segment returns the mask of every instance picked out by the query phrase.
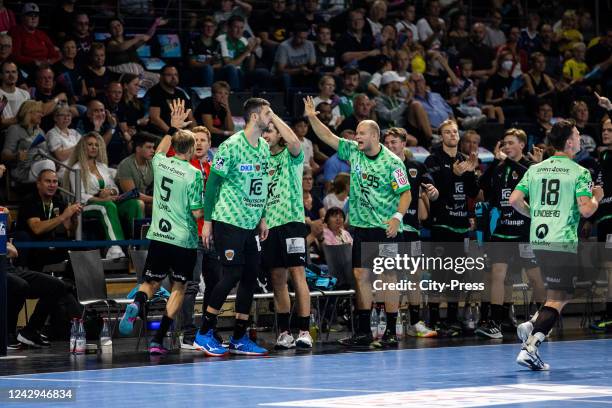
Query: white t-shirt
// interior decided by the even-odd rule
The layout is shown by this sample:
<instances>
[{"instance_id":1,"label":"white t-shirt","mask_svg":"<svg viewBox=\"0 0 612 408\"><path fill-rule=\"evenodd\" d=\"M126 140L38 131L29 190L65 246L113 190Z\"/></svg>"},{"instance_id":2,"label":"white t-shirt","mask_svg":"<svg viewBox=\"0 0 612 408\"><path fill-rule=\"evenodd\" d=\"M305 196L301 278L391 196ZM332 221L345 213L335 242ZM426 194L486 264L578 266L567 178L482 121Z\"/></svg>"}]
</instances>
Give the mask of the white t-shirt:
<instances>
[{"instance_id":1,"label":"white t-shirt","mask_svg":"<svg viewBox=\"0 0 612 408\"><path fill-rule=\"evenodd\" d=\"M310 160L314 157L314 151L312 142L308 139L304 137L301 141L301 143L302 149L304 153L304 162L305 164L309 164Z\"/></svg>"},{"instance_id":2,"label":"white t-shirt","mask_svg":"<svg viewBox=\"0 0 612 408\"><path fill-rule=\"evenodd\" d=\"M20 107L23 102L30 99L30 94L26 91L22 89L17 87L13 93L8 93L0 88L0 97L5 96L8 102L2 113L2 118L8 118L15 117Z\"/></svg>"},{"instance_id":3,"label":"white t-shirt","mask_svg":"<svg viewBox=\"0 0 612 408\"><path fill-rule=\"evenodd\" d=\"M422 18L417 21L417 25L419 41L425 41L434 33L429 23L426 18ZM439 48L440 44L441 44L439 39L432 42L430 48ZM438 18L440 25L444 26L444 19Z\"/></svg>"},{"instance_id":4,"label":"white t-shirt","mask_svg":"<svg viewBox=\"0 0 612 408\"><path fill-rule=\"evenodd\" d=\"M324 208L327 210L334 207L337 207L343 209L348 199L346 196L344 200L339 200L335 193L329 193L324 197L323 202Z\"/></svg>"},{"instance_id":5,"label":"white t-shirt","mask_svg":"<svg viewBox=\"0 0 612 408\"><path fill-rule=\"evenodd\" d=\"M70 148L75 146L81 138L79 132L74 129L68 129L68 136L64 133L56 126L47 132L46 137L49 151L53 153L58 150L62 150ZM63 177L65 169L61 166L58 172L59 178ZM69 160L66 160L62 162L67 165Z\"/></svg>"},{"instance_id":6,"label":"white t-shirt","mask_svg":"<svg viewBox=\"0 0 612 408\"><path fill-rule=\"evenodd\" d=\"M419 35L417 26L415 24L408 22L404 20L400 20L402 21L397 22L395 26L396 29L398 33L400 33L408 30L412 32L413 40L413 41L418 42L419 40Z\"/></svg>"}]
</instances>

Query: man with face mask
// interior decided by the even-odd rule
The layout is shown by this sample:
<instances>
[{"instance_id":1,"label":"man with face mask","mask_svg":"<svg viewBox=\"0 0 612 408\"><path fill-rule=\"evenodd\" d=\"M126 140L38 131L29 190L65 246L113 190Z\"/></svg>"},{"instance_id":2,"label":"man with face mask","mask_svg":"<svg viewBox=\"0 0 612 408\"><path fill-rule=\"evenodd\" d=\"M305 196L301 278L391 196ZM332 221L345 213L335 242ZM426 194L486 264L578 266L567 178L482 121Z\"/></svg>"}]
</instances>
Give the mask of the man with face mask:
<instances>
[{"instance_id":1,"label":"man with face mask","mask_svg":"<svg viewBox=\"0 0 612 408\"><path fill-rule=\"evenodd\" d=\"M203 245L207 248L211 247L213 235L215 248L221 259L223 273L221 279L212 292L208 306L203 314L201 327L196 336L194 346L208 356L222 356L228 353L214 333L221 308L231 290L239 283L235 305L236 315L233 335L230 339L229 352L234 354L251 355L266 355L267 351L250 339L246 331L258 273L256 268L260 263L261 241L267 239L268 231L265 215L266 200L268 191L270 152L268 145L262 137L262 133L270 126L274 114L268 101L260 98L250 98L244 104L246 125L243 131L237 132L221 144L215 156L206 188L204 204L204 224L202 232Z\"/></svg>"},{"instance_id":2,"label":"man with face mask","mask_svg":"<svg viewBox=\"0 0 612 408\"><path fill-rule=\"evenodd\" d=\"M495 51L490 47L484 43L486 32L486 27L481 23L475 23L472 27L470 37L470 42L459 51L459 58L472 60L473 64L473 70L472 77L479 78L485 79L494 73L495 67L494 63L495 59Z\"/></svg>"},{"instance_id":3,"label":"man with face mask","mask_svg":"<svg viewBox=\"0 0 612 408\"><path fill-rule=\"evenodd\" d=\"M377 348L383 345L393 345L394 332L385 333L380 343L373 338L370 326L370 317L372 309L372 284L369 277L373 261L383 256L379 251L379 244L399 243L403 228L402 221L411 201L410 185L404 163L394 154L380 143L380 130L375 121L365 120L358 124L355 141L342 140L318 120L312 97L304 99L305 113L316 135L331 147L338 150L338 157L349 162L351 166L349 223L355 228L352 259L356 286L356 305L358 320L356 332L353 336L340 341L344 346L360 348ZM397 309L388 315L387 327L395 327L397 315ZM382 278L393 278L393 271L389 270ZM375 248L367 247L366 243L376 243Z\"/></svg>"}]
</instances>

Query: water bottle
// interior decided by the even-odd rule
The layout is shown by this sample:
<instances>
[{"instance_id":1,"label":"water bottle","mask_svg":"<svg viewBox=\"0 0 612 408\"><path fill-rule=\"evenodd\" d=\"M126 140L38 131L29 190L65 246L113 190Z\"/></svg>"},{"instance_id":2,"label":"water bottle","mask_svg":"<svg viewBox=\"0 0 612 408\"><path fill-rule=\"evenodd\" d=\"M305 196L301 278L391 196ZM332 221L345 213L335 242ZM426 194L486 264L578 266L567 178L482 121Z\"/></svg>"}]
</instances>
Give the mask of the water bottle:
<instances>
[{"instance_id":1,"label":"water bottle","mask_svg":"<svg viewBox=\"0 0 612 408\"><path fill-rule=\"evenodd\" d=\"M378 335L379 315L378 316L377 309L373 307L372 310L370 320L370 324L373 338L377 339Z\"/></svg>"},{"instance_id":2,"label":"water bottle","mask_svg":"<svg viewBox=\"0 0 612 408\"><path fill-rule=\"evenodd\" d=\"M404 327L403 316L401 310L398 310L398 313L396 323L396 335L398 339L402 339L404 335Z\"/></svg>"},{"instance_id":3,"label":"water bottle","mask_svg":"<svg viewBox=\"0 0 612 408\"><path fill-rule=\"evenodd\" d=\"M104 318L103 328L100 333L100 348L102 353L104 354L108 353L112 353L112 339L108 324L108 319Z\"/></svg>"},{"instance_id":4,"label":"water bottle","mask_svg":"<svg viewBox=\"0 0 612 408\"><path fill-rule=\"evenodd\" d=\"M475 330L476 327L476 323L472 305L470 304L467 310L467 314L465 317L465 325L468 330Z\"/></svg>"},{"instance_id":5,"label":"water bottle","mask_svg":"<svg viewBox=\"0 0 612 408\"><path fill-rule=\"evenodd\" d=\"M78 319L74 318L73 317L72 322L70 334L70 339L69 352L71 353L75 353L76 349L76 343L78 335Z\"/></svg>"},{"instance_id":6,"label":"water bottle","mask_svg":"<svg viewBox=\"0 0 612 408\"><path fill-rule=\"evenodd\" d=\"M319 332L319 328L317 322L314 312L310 314L309 332L311 337L313 341L317 341Z\"/></svg>"},{"instance_id":7,"label":"water bottle","mask_svg":"<svg viewBox=\"0 0 612 408\"><path fill-rule=\"evenodd\" d=\"M80 319L78 324L78 328L76 340L75 350L75 354L85 354L86 348L86 335L83 321L84 320Z\"/></svg>"},{"instance_id":8,"label":"water bottle","mask_svg":"<svg viewBox=\"0 0 612 408\"><path fill-rule=\"evenodd\" d=\"M384 307L380 310L378 325L378 338L382 338L386 330L387 326L387 318L386 313Z\"/></svg>"}]
</instances>

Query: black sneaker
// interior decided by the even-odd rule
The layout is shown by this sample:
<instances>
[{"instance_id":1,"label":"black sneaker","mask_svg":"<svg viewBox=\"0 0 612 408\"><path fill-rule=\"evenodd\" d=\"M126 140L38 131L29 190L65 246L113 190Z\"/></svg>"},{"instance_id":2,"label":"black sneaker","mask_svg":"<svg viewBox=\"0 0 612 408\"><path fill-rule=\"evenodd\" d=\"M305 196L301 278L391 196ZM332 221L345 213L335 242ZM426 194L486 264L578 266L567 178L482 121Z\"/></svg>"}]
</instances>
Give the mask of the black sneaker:
<instances>
[{"instance_id":1,"label":"black sneaker","mask_svg":"<svg viewBox=\"0 0 612 408\"><path fill-rule=\"evenodd\" d=\"M458 337L462 334L462 330L460 322L439 322L435 324L435 329L438 334L438 337Z\"/></svg>"},{"instance_id":2,"label":"black sneaker","mask_svg":"<svg viewBox=\"0 0 612 408\"><path fill-rule=\"evenodd\" d=\"M17 336L17 340L21 343L34 348L49 347L51 345L49 341L43 339L37 332L33 332L26 329L22 329Z\"/></svg>"},{"instance_id":3,"label":"black sneaker","mask_svg":"<svg viewBox=\"0 0 612 408\"><path fill-rule=\"evenodd\" d=\"M373 349L382 347L381 343L374 339L369 331L368 333L357 333L350 337L344 338L339 340L340 344L350 348Z\"/></svg>"},{"instance_id":4,"label":"black sneaker","mask_svg":"<svg viewBox=\"0 0 612 408\"><path fill-rule=\"evenodd\" d=\"M501 330L508 332L515 332L517 329L518 324L515 318L513 317L507 317L502 321L501 326Z\"/></svg>"},{"instance_id":5,"label":"black sneaker","mask_svg":"<svg viewBox=\"0 0 612 408\"><path fill-rule=\"evenodd\" d=\"M476 328L475 334L481 337L493 339L502 339L503 337L502 331L500 326L495 323L495 322L491 320Z\"/></svg>"},{"instance_id":6,"label":"black sneaker","mask_svg":"<svg viewBox=\"0 0 612 408\"><path fill-rule=\"evenodd\" d=\"M396 334L393 334L387 329L384 334L380 341L380 343L383 347L388 348L397 347L398 345L398 340Z\"/></svg>"},{"instance_id":7,"label":"black sneaker","mask_svg":"<svg viewBox=\"0 0 612 408\"><path fill-rule=\"evenodd\" d=\"M17 339L17 336L14 334L8 334L8 338L7 349L10 350L20 350L22 346L22 342L21 344Z\"/></svg>"}]
</instances>

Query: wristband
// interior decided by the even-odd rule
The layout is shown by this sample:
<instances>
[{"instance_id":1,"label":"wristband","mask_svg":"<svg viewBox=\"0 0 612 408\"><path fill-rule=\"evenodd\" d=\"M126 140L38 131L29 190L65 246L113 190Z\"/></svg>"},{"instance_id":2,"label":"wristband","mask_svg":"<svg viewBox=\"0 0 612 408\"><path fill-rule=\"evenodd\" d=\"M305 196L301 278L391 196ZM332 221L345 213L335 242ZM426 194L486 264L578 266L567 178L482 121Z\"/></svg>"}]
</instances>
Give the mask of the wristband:
<instances>
[{"instance_id":1,"label":"wristband","mask_svg":"<svg viewBox=\"0 0 612 408\"><path fill-rule=\"evenodd\" d=\"M171 136L173 136L177 131L178 133L178 129L173 127L169 127L167 134Z\"/></svg>"},{"instance_id":2,"label":"wristband","mask_svg":"<svg viewBox=\"0 0 612 408\"><path fill-rule=\"evenodd\" d=\"M401 223L403 219L403 215L399 212L397 212L391 217L396 219Z\"/></svg>"}]
</instances>

